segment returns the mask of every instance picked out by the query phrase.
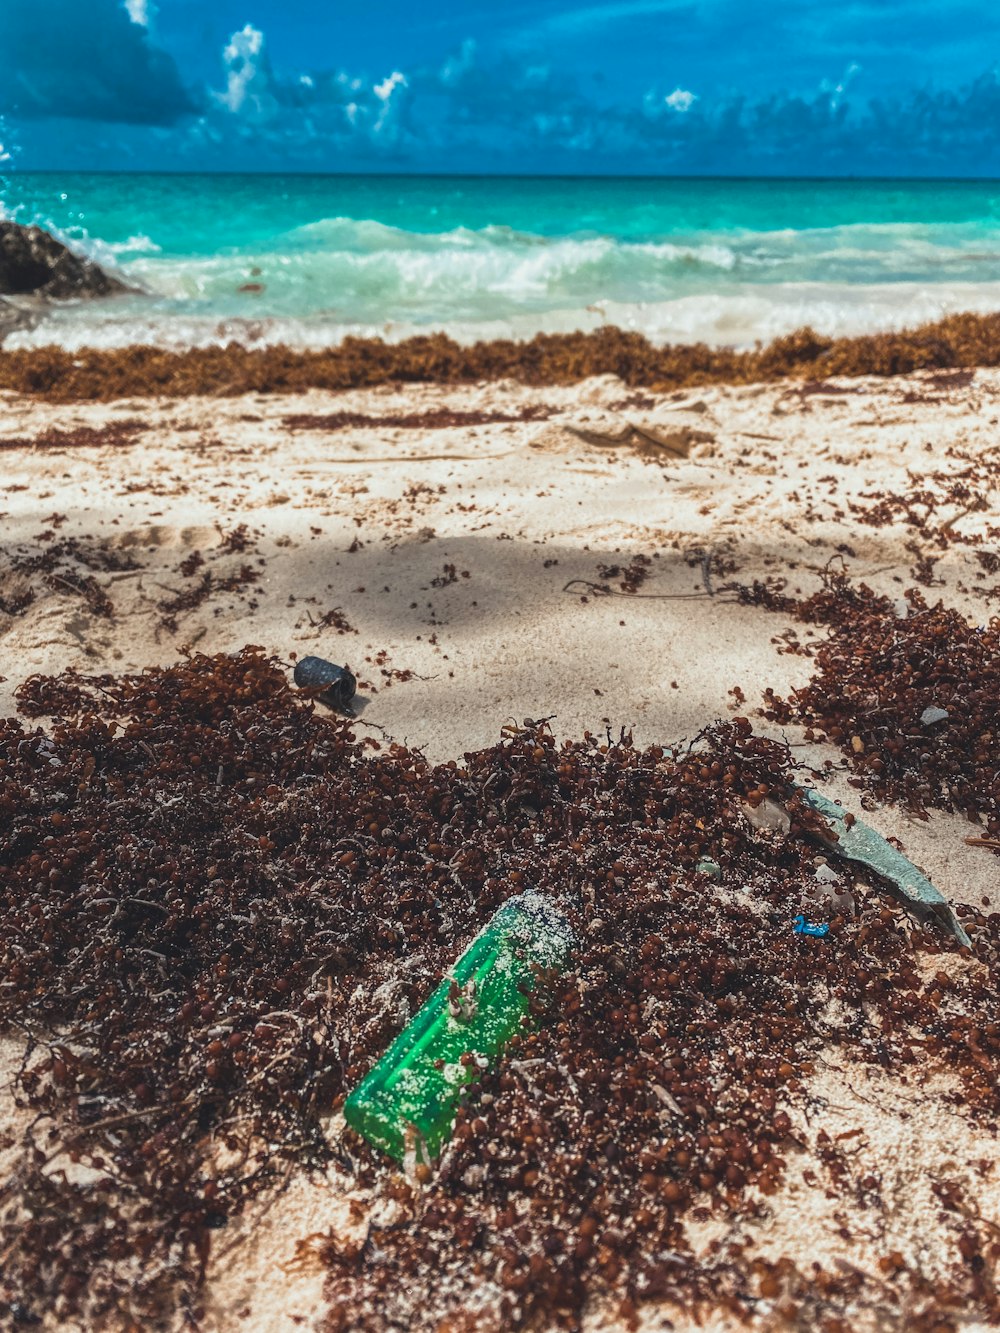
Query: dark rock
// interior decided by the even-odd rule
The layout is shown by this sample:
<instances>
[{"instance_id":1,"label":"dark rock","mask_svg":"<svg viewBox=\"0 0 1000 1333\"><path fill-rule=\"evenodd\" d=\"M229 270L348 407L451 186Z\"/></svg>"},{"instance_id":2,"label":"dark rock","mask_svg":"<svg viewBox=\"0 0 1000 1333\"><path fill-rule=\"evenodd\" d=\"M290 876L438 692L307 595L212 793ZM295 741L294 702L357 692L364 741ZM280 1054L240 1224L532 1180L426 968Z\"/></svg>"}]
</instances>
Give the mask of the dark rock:
<instances>
[{"instance_id":1,"label":"dark rock","mask_svg":"<svg viewBox=\"0 0 1000 1333\"><path fill-rule=\"evenodd\" d=\"M123 282L105 272L97 265L75 253L48 233L36 226L25 226L9 221L0 220L0 295L35 295L58 300L106 296L131 290Z\"/></svg>"}]
</instances>

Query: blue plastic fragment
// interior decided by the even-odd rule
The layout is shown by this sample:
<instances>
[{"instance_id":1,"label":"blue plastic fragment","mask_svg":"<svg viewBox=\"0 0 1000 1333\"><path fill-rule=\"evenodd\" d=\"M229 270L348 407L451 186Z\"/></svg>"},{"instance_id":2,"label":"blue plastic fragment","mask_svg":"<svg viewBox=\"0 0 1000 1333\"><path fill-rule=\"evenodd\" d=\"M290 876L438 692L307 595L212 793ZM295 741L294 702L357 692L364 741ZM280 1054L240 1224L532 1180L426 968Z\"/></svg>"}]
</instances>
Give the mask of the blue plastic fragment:
<instances>
[{"instance_id":1,"label":"blue plastic fragment","mask_svg":"<svg viewBox=\"0 0 1000 1333\"><path fill-rule=\"evenodd\" d=\"M829 924L811 924L807 922L804 915L800 914L794 918L794 934L803 935L821 938L825 937L829 931Z\"/></svg>"}]
</instances>

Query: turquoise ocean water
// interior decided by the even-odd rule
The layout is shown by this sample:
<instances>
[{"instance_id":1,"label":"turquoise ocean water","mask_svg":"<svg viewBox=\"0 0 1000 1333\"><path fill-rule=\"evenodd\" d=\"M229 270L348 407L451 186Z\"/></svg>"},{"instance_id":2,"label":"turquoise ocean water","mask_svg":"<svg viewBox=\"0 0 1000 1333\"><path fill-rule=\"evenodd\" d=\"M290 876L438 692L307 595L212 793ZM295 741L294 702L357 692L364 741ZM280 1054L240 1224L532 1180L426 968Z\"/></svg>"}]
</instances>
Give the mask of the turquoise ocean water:
<instances>
[{"instance_id":1,"label":"turquoise ocean water","mask_svg":"<svg viewBox=\"0 0 1000 1333\"><path fill-rule=\"evenodd\" d=\"M7 216L48 226L141 289L137 296L61 308L7 345L59 342L71 347L151 341L176 346L230 341L320 346L351 332L397 337L442 328L461 338L529 335L538 330L588 329L610 324L640 330L657 342L703 340L743 347L807 323L824 332L849 333L916 323L948 311L1000 309L1000 182L497 178L334 176L47 175L14 172L0 181L0 207Z\"/></svg>"}]
</instances>

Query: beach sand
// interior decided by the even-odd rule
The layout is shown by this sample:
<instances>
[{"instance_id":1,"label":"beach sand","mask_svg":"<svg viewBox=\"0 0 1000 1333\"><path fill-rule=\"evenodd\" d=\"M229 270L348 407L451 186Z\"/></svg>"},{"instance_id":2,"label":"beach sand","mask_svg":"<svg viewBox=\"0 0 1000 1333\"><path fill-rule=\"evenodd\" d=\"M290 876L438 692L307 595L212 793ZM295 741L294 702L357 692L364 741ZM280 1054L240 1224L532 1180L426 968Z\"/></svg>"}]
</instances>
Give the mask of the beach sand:
<instances>
[{"instance_id":1,"label":"beach sand","mask_svg":"<svg viewBox=\"0 0 1000 1333\"><path fill-rule=\"evenodd\" d=\"M999 593L964 539L936 545L914 524L868 522L881 494L917 495L927 475L991 462L1000 410L1000 371L696 389L665 395L629 390L611 376L545 390L504 382L463 388L386 386L357 392L55 404L7 394L0 405L0 604L17 611L0 615L0 715L14 712L16 687L35 671L131 671L176 660L186 649L212 653L258 644L287 662L310 653L350 665L360 679L358 733L404 741L438 762L493 744L506 721L549 717L557 739L626 726L640 745L692 737L710 720L747 714L761 733L789 737L801 758L839 763L840 752L758 717L765 687L783 696L810 677L810 659L780 650L790 617L738 603L723 584L784 577L788 593L815 591L830 560L893 598L933 570L927 593L981 622L995 613ZM984 1217L1000 1223L1000 1193L991 1168L996 1136L958 1115L946 1080L881 1076L839 1059L814 1074L827 1111L793 1127L800 1144L762 1219L739 1224L756 1254L876 1272L878 1257L895 1249L930 1277L954 1261L953 1225L929 1189L934 1181L959 1180ZM318 1324L324 1313L320 1267L289 1264L307 1234L348 1226L343 1172L324 1181L297 1177L221 1234L210 1262L205 1329L291 1330ZM996 858L964 841L973 830L960 816L873 806L864 817L900 843L951 900L1000 907ZM858 1181L878 1172L880 1191L832 1199L815 1144L819 1132L847 1136ZM984 513L943 504L934 520L970 539L997 514L996 494ZM857 808L859 794L837 770L824 789ZM717 1217L703 1224L705 1247L733 1230ZM879 1312L868 1309L852 1326L876 1327ZM613 1317L595 1307L590 1326L606 1326ZM757 1313L766 1328L774 1311L765 1299ZM797 625L802 642L825 632ZM362 1217L381 1205L362 1198Z\"/></svg>"}]
</instances>

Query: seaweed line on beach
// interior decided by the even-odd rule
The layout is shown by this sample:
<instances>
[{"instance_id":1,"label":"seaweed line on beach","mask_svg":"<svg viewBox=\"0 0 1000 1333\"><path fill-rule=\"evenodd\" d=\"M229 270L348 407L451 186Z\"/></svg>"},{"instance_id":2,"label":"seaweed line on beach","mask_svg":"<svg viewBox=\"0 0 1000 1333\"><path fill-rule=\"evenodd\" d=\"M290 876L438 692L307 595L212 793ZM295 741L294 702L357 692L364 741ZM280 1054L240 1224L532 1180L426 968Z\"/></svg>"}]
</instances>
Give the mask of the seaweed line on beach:
<instances>
[{"instance_id":1,"label":"seaweed line on beach","mask_svg":"<svg viewBox=\"0 0 1000 1333\"><path fill-rule=\"evenodd\" d=\"M390 383L464 384L509 379L531 386L572 384L590 376L614 374L630 387L665 391L711 384L768 382L788 377L811 382L834 376L897 376L923 370L950 372L1000 365L1000 314L956 314L912 329L841 338L826 337L807 327L746 352L698 344L657 347L642 335L610 327L587 333L539 334L527 341L497 340L461 345L443 333L417 336L398 343L349 336L336 346L320 350L297 350L281 345L252 349L237 343L178 351L151 346L67 351L55 346L0 351L0 390L41 395L54 401L103 400L140 395L186 396L196 394L235 395L251 392L290 393L312 388L338 390ZM927 392L943 395L968 388L965 376L948 373L928 379Z\"/></svg>"}]
</instances>

